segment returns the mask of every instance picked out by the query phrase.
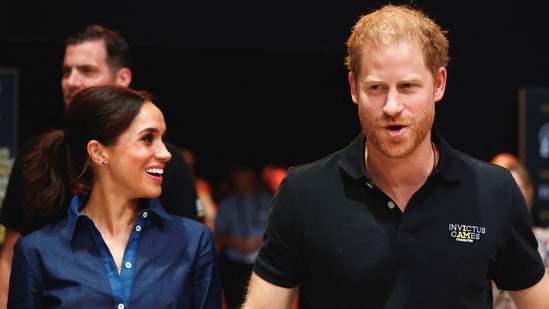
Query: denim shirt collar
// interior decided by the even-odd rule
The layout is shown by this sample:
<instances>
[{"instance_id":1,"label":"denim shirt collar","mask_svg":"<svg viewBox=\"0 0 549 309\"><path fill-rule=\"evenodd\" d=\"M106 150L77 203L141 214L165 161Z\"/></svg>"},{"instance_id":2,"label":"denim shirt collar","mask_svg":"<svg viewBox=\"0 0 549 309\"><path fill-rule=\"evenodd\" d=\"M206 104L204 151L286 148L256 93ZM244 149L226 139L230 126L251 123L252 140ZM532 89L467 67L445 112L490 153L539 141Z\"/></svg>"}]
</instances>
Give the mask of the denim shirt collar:
<instances>
[{"instance_id":1,"label":"denim shirt collar","mask_svg":"<svg viewBox=\"0 0 549 309\"><path fill-rule=\"evenodd\" d=\"M67 220L67 228L65 229L68 234L67 236L71 238L74 236L79 219L85 215L80 215L80 211L84 206L87 202L89 197L89 192L85 192L78 195L74 195L71 201L68 209ZM162 206L157 198L146 198L141 200L140 204L141 208L139 212L148 211L154 213L161 220L158 220L159 224L162 220L170 220L170 216L166 212Z\"/></svg>"}]
</instances>

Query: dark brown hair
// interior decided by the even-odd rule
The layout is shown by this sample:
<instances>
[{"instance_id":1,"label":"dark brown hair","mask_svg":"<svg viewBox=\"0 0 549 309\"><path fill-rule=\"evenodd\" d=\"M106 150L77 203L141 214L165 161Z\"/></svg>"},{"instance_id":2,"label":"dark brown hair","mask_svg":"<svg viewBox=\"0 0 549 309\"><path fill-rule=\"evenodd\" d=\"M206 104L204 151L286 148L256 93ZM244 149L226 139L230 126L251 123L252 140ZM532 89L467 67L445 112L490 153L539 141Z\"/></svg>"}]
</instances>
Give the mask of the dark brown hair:
<instances>
[{"instance_id":1,"label":"dark brown hair","mask_svg":"<svg viewBox=\"0 0 549 309\"><path fill-rule=\"evenodd\" d=\"M92 171L89 167L89 156L87 152L87 145L90 140L96 140L105 145L113 145L121 134L128 128L133 120L138 114L143 103L147 101L153 102L154 98L151 93L118 86L94 86L82 90L77 93L66 111L63 130L52 130L40 136L35 147L23 161L23 173L28 182L28 190L24 206L27 225L24 229L23 234L29 232L45 224L58 220L66 215L69 203L73 194L88 190L91 186L94 176Z\"/></svg>"},{"instance_id":2,"label":"dark brown hair","mask_svg":"<svg viewBox=\"0 0 549 309\"><path fill-rule=\"evenodd\" d=\"M107 53L107 57L106 61L111 71L115 72L124 66L133 70L133 63L129 45L125 39L116 31L105 27L105 26L94 24L86 26L78 32L67 37L64 42L65 46L72 45L78 45L88 41L100 40L104 40Z\"/></svg>"}]
</instances>

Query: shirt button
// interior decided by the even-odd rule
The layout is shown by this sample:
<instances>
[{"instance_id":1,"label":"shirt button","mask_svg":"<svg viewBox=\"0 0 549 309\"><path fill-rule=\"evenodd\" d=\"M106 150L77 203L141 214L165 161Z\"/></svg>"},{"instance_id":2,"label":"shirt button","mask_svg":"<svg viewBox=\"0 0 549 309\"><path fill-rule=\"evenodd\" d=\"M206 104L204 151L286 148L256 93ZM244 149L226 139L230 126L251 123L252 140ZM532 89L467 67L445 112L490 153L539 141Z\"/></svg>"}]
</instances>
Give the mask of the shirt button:
<instances>
[{"instance_id":1,"label":"shirt button","mask_svg":"<svg viewBox=\"0 0 549 309\"><path fill-rule=\"evenodd\" d=\"M142 229L140 225L136 225L135 230L138 232L142 230L140 229Z\"/></svg>"},{"instance_id":2,"label":"shirt button","mask_svg":"<svg viewBox=\"0 0 549 309\"><path fill-rule=\"evenodd\" d=\"M390 209L394 209L395 207L395 203L393 201L389 201L387 204L388 208Z\"/></svg>"},{"instance_id":3,"label":"shirt button","mask_svg":"<svg viewBox=\"0 0 549 309\"><path fill-rule=\"evenodd\" d=\"M119 303L121 304L118 304L117 308L118 306L118 309L124 309L125 307L123 303Z\"/></svg>"},{"instance_id":4,"label":"shirt button","mask_svg":"<svg viewBox=\"0 0 549 309\"><path fill-rule=\"evenodd\" d=\"M148 212L144 211L146 212L143 212L142 216L144 217L142 218L147 218L148 214Z\"/></svg>"},{"instance_id":5,"label":"shirt button","mask_svg":"<svg viewBox=\"0 0 549 309\"><path fill-rule=\"evenodd\" d=\"M125 265L126 268L129 269L132 267L132 263L130 262L126 262Z\"/></svg>"}]
</instances>

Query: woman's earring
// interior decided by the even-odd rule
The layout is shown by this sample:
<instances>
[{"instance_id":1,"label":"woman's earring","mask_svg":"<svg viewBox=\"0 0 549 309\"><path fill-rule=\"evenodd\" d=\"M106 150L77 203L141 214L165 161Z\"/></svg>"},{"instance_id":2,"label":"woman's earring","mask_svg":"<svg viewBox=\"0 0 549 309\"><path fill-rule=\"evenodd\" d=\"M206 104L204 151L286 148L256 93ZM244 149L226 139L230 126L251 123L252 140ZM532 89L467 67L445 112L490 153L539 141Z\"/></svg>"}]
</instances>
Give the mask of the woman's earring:
<instances>
[{"instance_id":1,"label":"woman's earring","mask_svg":"<svg viewBox=\"0 0 549 309\"><path fill-rule=\"evenodd\" d=\"M108 164L107 163L106 161L102 161L101 164L102 165L104 166Z\"/></svg>"}]
</instances>

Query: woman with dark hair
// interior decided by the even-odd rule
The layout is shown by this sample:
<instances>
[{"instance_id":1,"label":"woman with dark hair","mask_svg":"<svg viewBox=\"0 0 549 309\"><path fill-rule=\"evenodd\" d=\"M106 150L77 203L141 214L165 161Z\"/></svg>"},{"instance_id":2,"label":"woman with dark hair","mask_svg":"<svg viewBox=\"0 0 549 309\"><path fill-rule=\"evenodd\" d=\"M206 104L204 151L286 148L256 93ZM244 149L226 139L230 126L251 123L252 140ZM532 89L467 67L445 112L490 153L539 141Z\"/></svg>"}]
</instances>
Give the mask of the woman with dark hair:
<instances>
[{"instance_id":1,"label":"woman with dark hair","mask_svg":"<svg viewBox=\"0 0 549 309\"><path fill-rule=\"evenodd\" d=\"M205 225L184 217L167 215L157 199L161 192L164 168L171 156L165 145L166 124L162 113L149 93L116 86L95 86L77 92L67 110L64 129L46 132L24 162L24 172L30 182L25 208L35 230L17 240L14 250L8 301L8 308L221 308L221 292L214 238L211 232Z\"/></svg>"}]
</instances>

